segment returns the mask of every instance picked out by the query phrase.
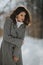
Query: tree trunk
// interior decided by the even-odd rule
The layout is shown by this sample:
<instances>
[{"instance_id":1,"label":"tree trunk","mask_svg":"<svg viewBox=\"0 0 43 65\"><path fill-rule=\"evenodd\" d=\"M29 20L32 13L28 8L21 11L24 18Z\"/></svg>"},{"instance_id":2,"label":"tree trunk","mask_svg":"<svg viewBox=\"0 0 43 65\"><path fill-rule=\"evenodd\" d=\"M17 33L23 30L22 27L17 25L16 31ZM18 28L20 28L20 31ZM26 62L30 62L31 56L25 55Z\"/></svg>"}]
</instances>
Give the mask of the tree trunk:
<instances>
[{"instance_id":1,"label":"tree trunk","mask_svg":"<svg viewBox=\"0 0 43 65\"><path fill-rule=\"evenodd\" d=\"M35 38L41 38L42 40L43 36L43 10L42 12L43 6L43 1L42 3L43 0L26 0L27 4L27 7L28 9L31 13L32 20L32 24L30 28L28 28L28 35L31 36Z\"/></svg>"}]
</instances>

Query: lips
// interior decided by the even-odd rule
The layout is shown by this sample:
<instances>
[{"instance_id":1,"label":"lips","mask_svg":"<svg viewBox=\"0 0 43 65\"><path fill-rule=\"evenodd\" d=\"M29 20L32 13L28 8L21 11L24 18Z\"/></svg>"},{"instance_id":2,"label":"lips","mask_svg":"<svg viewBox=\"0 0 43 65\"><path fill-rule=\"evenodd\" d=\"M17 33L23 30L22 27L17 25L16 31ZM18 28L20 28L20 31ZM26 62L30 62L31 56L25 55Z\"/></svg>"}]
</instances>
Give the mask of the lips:
<instances>
[{"instance_id":1,"label":"lips","mask_svg":"<svg viewBox=\"0 0 43 65\"><path fill-rule=\"evenodd\" d=\"M21 20L24 21L24 19Z\"/></svg>"}]
</instances>

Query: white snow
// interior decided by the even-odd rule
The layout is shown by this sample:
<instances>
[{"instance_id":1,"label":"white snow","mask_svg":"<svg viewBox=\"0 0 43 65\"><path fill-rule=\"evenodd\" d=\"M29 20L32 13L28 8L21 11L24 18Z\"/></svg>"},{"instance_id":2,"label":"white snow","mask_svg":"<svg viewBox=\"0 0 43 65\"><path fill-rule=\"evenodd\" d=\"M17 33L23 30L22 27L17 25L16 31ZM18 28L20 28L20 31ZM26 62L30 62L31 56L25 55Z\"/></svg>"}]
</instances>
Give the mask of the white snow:
<instances>
[{"instance_id":1,"label":"white snow","mask_svg":"<svg viewBox=\"0 0 43 65\"><path fill-rule=\"evenodd\" d=\"M24 45L22 47L22 51L23 63L25 65L43 65L43 39L37 39L30 37L25 37L24 41Z\"/></svg>"},{"instance_id":2,"label":"white snow","mask_svg":"<svg viewBox=\"0 0 43 65\"><path fill-rule=\"evenodd\" d=\"M22 55L23 61L23 65L43 65L43 39L39 39L35 38L37 39L31 37L25 36L24 41L22 48ZM4 12L3 11L7 13L7 12L11 10L15 7L17 7L15 6L16 4L14 3L17 3L15 2L19 0L14 1L16 0L12 0L11 4L9 1L11 0L0 0L0 12ZM1 37L0 40L0 46L1 48L1 43L3 39L3 37ZM0 23L1 24L2 24L1 26L0 24L0 26L2 29L3 25L2 23L4 22L2 20ZM20 3L16 2L18 3L17 6L22 4L22 3L18 2ZM8 4L8 5L7 7L6 4ZM20 0L20 1L21 1L22 0ZM24 1L25 0L23 0L23 1ZM8 3L8 2L9 2L10 3ZM24 3L26 2L23 3L25 5ZM10 5L11 5L11 6L10 7ZM5 7L5 8L4 9L4 7ZM10 8L10 9L9 10L9 8Z\"/></svg>"},{"instance_id":3,"label":"white snow","mask_svg":"<svg viewBox=\"0 0 43 65\"><path fill-rule=\"evenodd\" d=\"M23 61L23 65L43 65L43 39L36 39L34 38L25 36L27 37L24 38L24 42L22 48L22 55ZM1 44L3 37L1 37L0 40L0 47L1 45Z\"/></svg>"}]
</instances>

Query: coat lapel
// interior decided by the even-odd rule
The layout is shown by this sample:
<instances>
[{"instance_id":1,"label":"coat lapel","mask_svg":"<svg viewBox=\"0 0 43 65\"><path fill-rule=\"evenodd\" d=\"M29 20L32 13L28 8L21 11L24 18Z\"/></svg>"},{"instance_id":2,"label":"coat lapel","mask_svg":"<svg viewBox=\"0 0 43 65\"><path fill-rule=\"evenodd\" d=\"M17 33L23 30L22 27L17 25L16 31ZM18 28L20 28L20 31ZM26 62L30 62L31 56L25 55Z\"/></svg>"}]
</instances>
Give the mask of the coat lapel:
<instances>
[{"instance_id":1,"label":"coat lapel","mask_svg":"<svg viewBox=\"0 0 43 65\"><path fill-rule=\"evenodd\" d=\"M15 24L12 19L11 19L13 23L14 30L17 29L15 30L19 30L26 27L26 25L25 24L21 24L19 28L17 27L17 23Z\"/></svg>"},{"instance_id":2,"label":"coat lapel","mask_svg":"<svg viewBox=\"0 0 43 65\"><path fill-rule=\"evenodd\" d=\"M21 24L18 28L17 26L17 23L13 25L14 27L14 28L18 29L25 28L25 24Z\"/></svg>"}]
</instances>

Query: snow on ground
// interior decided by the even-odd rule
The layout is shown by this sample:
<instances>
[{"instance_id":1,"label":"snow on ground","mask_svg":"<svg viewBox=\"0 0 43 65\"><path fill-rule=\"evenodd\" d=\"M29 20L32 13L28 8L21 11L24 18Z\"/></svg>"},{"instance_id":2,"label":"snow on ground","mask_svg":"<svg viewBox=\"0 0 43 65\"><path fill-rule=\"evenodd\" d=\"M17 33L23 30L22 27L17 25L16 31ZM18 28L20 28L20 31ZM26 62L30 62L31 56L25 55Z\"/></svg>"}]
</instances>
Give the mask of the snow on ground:
<instances>
[{"instance_id":1,"label":"snow on ground","mask_svg":"<svg viewBox=\"0 0 43 65\"><path fill-rule=\"evenodd\" d=\"M22 51L23 63L25 65L43 65L43 39L37 39L30 37L25 37L24 41L24 45L22 47Z\"/></svg>"},{"instance_id":2,"label":"snow on ground","mask_svg":"<svg viewBox=\"0 0 43 65\"><path fill-rule=\"evenodd\" d=\"M25 36L27 37L24 38L24 42L22 48L22 55L23 61L23 65L43 65L43 39L36 39L34 38ZM0 47L1 45L1 44L3 37L1 37L0 40Z\"/></svg>"}]
</instances>

